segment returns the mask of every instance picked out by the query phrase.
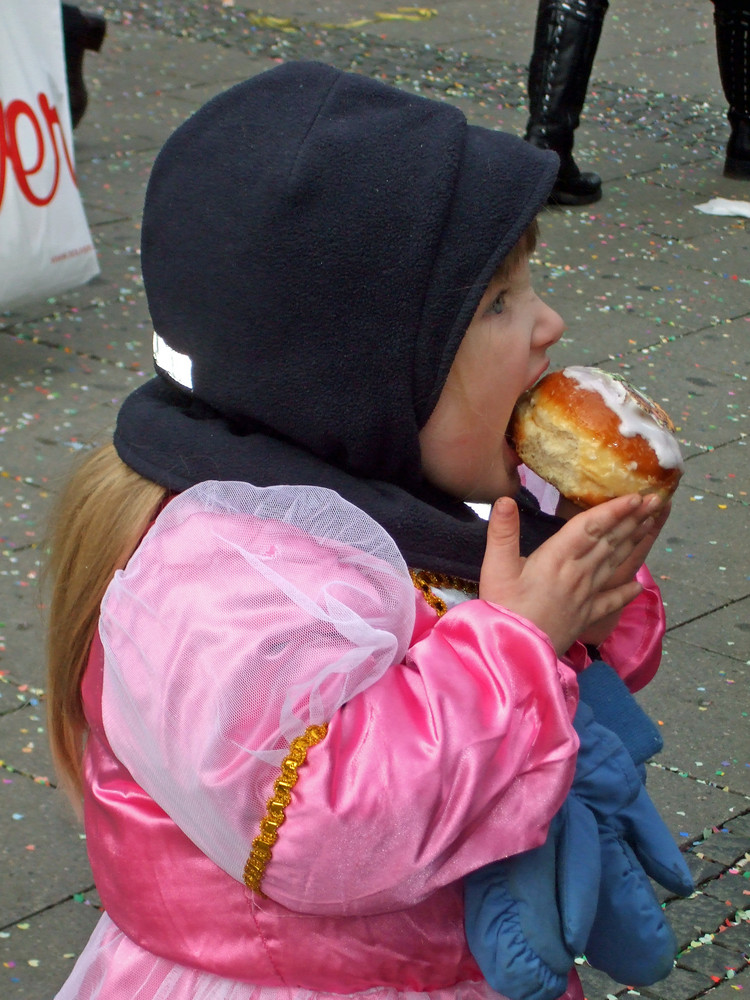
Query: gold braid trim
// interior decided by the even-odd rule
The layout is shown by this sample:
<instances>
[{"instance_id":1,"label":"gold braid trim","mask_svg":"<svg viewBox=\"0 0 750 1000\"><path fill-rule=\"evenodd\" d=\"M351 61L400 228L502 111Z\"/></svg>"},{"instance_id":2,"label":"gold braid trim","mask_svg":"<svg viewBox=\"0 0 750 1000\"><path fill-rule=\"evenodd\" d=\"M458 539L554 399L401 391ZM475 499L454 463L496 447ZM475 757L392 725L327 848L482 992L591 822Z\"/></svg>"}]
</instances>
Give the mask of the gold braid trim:
<instances>
[{"instance_id":1,"label":"gold braid trim","mask_svg":"<svg viewBox=\"0 0 750 1000\"><path fill-rule=\"evenodd\" d=\"M285 820L285 810L291 801L291 791L298 779L298 769L305 762L309 748L322 740L327 733L327 724L309 726L304 734L294 739L290 745L290 752L282 763L280 776L274 783L272 797L267 801L267 813L260 823L260 834L253 840L251 852L245 866L243 876L246 886L263 896L260 886L267 866L272 856L272 848L278 837L278 830Z\"/></svg>"},{"instance_id":2,"label":"gold braid trim","mask_svg":"<svg viewBox=\"0 0 750 1000\"><path fill-rule=\"evenodd\" d=\"M285 820L285 810L291 801L291 791L298 779L298 769L305 762L309 748L322 740L327 732L327 724L308 727L304 734L291 742L289 755L282 761L280 777L275 781L272 796L268 801L266 814L260 823L260 834L253 840L251 852L244 869L243 878L248 888L263 895L260 885L267 866L272 856L272 848L278 838L278 830ZM411 578L415 587L420 590L429 605L441 616L447 612L446 602L432 592L432 587L460 590L474 597L478 596L478 584L458 577L425 570L410 570Z\"/></svg>"},{"instance_id":3,"label":"gold braid trim","mask_svg":"<svg viewBox=\"0 0 750 1000\"><path fill-rule=\"evenodd\" d=\"M474 597L478 596L478 584L458 577L426 570L415 570L411 569L410 574L413 584L423 595L428 604L434 609L440 618L449 610L444 600L433 593L432 588L460 590Z\"/></svg>"}]
</instances>

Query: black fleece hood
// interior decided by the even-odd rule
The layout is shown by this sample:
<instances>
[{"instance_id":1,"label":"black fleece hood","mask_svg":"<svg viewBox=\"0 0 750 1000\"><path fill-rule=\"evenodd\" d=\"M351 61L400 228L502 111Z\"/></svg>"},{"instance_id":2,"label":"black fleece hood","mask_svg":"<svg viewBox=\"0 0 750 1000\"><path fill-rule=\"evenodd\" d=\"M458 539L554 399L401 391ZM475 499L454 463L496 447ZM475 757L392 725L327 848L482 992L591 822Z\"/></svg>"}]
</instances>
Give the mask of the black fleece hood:
<instances>
[{"instance_id":1,"label":"black fleece hood","mask_svg":"<svg viewBox=\"0 0 750 1000\"><path fill-rule=\"evenodd\" d=\"M417 555L399 535L398 523L420 521L417 511L397 513L407 494L461 522L473 520L466 507L436 493L422 482L418 433L434 408L463 334L492 275L546 201L556 176L557 158L507 134L469 125L460 109L317 63L286 63L240 84L210 101L172 135L157 158L148 186L143 219L142 269L155 332L157 376L124 401L114 440L121 458L140 473L176 491L206 478L245 479L259 485L302 483L329 486L369 512L394 534L409 562ZM437 569L446 559L425 550L420 565Z\"/></svg>"}]
</instances>

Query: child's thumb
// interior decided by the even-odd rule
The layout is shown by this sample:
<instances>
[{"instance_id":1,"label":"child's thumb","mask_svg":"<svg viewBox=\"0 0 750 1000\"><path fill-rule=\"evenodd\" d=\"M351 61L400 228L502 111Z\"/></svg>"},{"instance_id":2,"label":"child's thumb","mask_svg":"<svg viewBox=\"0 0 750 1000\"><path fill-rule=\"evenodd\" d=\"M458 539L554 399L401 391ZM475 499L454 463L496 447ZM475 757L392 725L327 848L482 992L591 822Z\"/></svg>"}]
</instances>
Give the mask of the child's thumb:
<instances>
[{"instance_id":1,"label":"child's thumb","mask_svg":"<svg viewBox=\"0 0 750 1000\"><path fill-rule=\"evenodd\" d=\"M502 497L495 502L492 509L488 526L486 548L480 576L480 595L484 600L497 601L492 595L496 589L518 576L521 567L520 550L520 522L517 504L510 497Z\"/></svg>"}]
</instances>

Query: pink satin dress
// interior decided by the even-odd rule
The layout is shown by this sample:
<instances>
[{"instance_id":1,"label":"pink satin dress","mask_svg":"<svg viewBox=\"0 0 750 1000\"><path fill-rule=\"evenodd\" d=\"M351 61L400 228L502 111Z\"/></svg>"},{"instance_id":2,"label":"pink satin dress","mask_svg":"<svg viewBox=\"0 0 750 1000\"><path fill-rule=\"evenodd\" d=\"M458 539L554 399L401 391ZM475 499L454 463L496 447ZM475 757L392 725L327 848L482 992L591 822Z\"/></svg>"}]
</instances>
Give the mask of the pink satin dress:
<instances>
[{"instance_id":1,"label":"pink satin dress","mask_svg":"<svg viewBox=\"0 0 750 1000\"><path fill-rule=\"evenodd\" d=\"M335 712L321 741L309 749L262 883L262 894L251 891L220 857L196 846L196 832L231 822L208 804L204 815L192 816L188 833L173 817L183 815L169 793L149 795L137 780L138 760L122 761L111 745L120 740L101 640L95 639L82 688L89 729L85 758L85 823L91 863L105 914L57 1000L304 1000L365 993L376 1000L497 1000L467 949L463 928L462 876L492 860L537 846L570 787L578 742L571 724L577 701L576 671L587 665L585 650L577 646L564 661L558 660L546 636L531 623L485 601L454 598L455 604L441 619L416 590L414 622L407 655ZM630 605L603 652L634 690L650 680L658 664L664 617L657 589L643 570L644 593ZM146 620L133 641L131 661L119 664L136 700L144 695L140 661L161 641ZM188 715L176 721L177 757L215 738L208 723L195 726ZM269 635L242 633L242 647L261 658L268 655ZM219 573L206 582L203 600L210 605L221 586L232 587L231 574ZM583 1000L580 985L573 971L563 1000ZM248 853L257 829L251 828L241 848ZM219 662L213 686L223 683ZM157 615L159 629L173 627ZM144 573L164 571L146 563ZM190 527L205 537L206 525ZM212 697L209 683L200 698Z\"/></svg>"}]
</instances>

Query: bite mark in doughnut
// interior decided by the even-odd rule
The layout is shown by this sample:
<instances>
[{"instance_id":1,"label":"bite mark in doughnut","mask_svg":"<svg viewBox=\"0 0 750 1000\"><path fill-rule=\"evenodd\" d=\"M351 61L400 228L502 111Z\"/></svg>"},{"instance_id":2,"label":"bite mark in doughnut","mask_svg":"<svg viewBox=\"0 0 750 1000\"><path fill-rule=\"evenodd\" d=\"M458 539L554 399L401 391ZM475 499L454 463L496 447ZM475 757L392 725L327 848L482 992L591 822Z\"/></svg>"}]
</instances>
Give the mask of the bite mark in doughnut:
<instances>
[{"instance_id":1,"label":"bite mark in doughnut","mask_svg":"<svg viewBox=\"0 0 750 1000\"><path fill-rule=\"evenodd\" d=\"M655 493L666 499L673 494L684 471L684 465L674 433L674 425L663 409L619 376L595 368L571 366L545 376L518 400L509 427L509 437L522 462L539 476L557 488L563 496L582 507L589 507L628 493Z\"/></svg>"}]
</instances>

